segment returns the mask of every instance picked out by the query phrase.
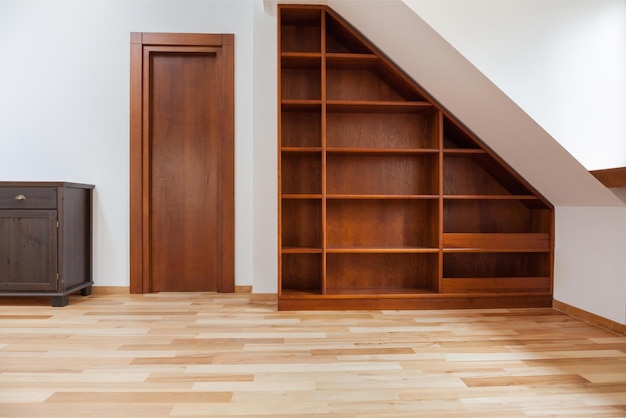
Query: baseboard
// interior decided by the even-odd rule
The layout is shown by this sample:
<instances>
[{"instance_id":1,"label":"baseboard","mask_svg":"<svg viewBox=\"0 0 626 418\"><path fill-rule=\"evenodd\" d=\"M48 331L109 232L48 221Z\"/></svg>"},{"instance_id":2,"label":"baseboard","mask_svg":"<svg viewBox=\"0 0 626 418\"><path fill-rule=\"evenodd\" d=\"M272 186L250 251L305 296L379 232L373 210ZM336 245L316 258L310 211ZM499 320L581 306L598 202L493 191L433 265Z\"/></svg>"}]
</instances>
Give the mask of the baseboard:
<instances>
[{"instance_id":1,"label":"baseboard","mask_svg":"<svg viewBox=\"0 0 626 418\"><path fill-rule=\"evenodd\" d=\"M250 285L240 286L235 285L235 294L247 294L250 298L250 300L258 301L262 302L269 301L277 301L277 293L252 293L253 286Z\"/></svg>"},{"instance_id":2,"label":"baseboard","mask_svg":"<svg viewBox=\"0 0 626 418\"><path fill-rule=\"evenodd\" d=\"M102 296L107 295L120 295L129 294L129 286L92 286L92 295L100 295Z\"/></svg>"},{"instance_id":3,"label":"baseboard","mask_svg":"<svg viewBox=\"0 0 626 418\"><path fill-rule=\"evenodd\" d=\"M279 299L278 298L277 294L273 293L253 293L251 294L250 295L250 300L261 301L276 301Z\"/></svg>"},{"instance_id":4,"label":"baseboard","mask_svg":"<svg viewBox=\"0 0 626 418\"><path fill-rule=\"evenodd\" d=\"M129 294L129 286L92 286L92 294L97 295L114 295ZM252 286L235 286L235 293L252 293Z\"/></svg>"},{"instance_id":5,"label":"baseboard","mask_svg":"<svg viewBox=\"0 0 626 418\"><path fill-rule=\"evenodd\" d=\"M607 329L611 331L622 335L626 335L626 325L614 321L600 316L553 299L553 308L568 315L584 321Z\"/></svg>"}]
</instances>

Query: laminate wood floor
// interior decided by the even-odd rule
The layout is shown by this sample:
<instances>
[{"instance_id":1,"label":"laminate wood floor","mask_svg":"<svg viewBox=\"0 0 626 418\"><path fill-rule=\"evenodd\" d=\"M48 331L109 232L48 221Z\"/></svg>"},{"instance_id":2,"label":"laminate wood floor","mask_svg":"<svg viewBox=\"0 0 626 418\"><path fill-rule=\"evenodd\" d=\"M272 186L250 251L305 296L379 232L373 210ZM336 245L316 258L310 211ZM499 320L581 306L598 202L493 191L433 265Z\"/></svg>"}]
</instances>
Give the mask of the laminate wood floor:
<instances>
[{"instance_id":1,"label":"laminate wood floor","mask_svg":"<svg viewBox=\"0 0 626 418\"><path fill-rule=\"evenodd\" d=\"M239 416L306 417L324 416L343 417L626 417L626 338L580 321L552 309L412 311L277 312L275 299L244 294L169 293L163 294L72 297L69 306L51 309L48 299L0 299L0 417L8 417L224 417Z\"/></svg>"}]
</instances>

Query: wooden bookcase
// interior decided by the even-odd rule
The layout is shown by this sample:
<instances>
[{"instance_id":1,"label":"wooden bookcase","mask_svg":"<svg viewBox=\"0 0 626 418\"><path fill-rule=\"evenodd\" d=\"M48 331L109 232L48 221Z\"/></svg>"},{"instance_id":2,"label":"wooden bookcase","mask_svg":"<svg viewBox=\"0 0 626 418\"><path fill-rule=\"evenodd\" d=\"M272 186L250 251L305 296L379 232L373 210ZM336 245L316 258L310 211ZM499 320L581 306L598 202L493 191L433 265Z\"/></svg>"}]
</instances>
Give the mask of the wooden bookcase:
<instances>
[{"instance_id":1,"label":"wooden bookcase","mask_svg":"<svg viewBox=\"0 0 626 418\"><path fill-rule=\"evenodd\" d=\"M324 6L278 5L279 165L279 309L413 309L552 306L553 206L439 104L332 10Z\"/></svg>"}]
</instances>

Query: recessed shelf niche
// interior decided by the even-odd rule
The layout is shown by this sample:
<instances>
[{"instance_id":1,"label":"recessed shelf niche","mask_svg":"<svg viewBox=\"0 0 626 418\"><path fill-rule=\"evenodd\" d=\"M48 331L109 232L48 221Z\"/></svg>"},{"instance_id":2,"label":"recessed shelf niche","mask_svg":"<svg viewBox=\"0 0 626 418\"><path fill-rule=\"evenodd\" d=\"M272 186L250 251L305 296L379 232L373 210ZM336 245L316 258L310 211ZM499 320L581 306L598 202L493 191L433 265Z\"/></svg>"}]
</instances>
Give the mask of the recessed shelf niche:
<instances>
[{"instance_id":1,"label":"recessed shelf niche","mask_svg":"<svg viewBox=\"0 0 626 418\"><path fill-rule=\"evenodd\" d=\"M329 7L324 6L278 5L279 101L278 159L279 163L279 309L417 309L551 306L554 235L554 210L551 204L459 121Z\"/></svg>"}]
</instances>

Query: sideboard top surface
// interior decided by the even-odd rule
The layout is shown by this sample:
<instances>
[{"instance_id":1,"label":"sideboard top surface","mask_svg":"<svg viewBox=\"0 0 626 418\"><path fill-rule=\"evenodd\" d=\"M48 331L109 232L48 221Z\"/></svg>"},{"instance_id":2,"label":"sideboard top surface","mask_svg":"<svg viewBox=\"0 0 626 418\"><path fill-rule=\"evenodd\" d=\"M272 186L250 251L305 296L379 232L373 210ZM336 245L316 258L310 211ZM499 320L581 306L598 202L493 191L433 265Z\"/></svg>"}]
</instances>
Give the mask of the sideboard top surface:
<instances>
[{"instance_id":1,"label":"sideboard top surface","mask_svg":"<svg viewBox=\"0 0 626 418\"><path fill-rule=\"evenodd\" d=\"M0 181L0 187L70 187L77 188L94 189L95 186L91 184L78 183L70 182L46 181Z\"/></svg>"}]
</instances>

